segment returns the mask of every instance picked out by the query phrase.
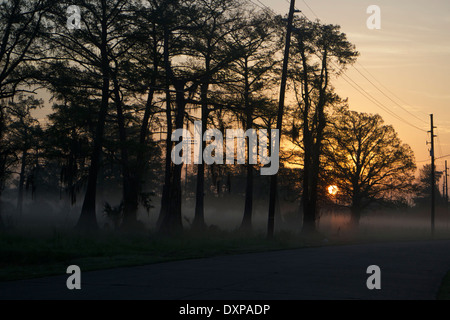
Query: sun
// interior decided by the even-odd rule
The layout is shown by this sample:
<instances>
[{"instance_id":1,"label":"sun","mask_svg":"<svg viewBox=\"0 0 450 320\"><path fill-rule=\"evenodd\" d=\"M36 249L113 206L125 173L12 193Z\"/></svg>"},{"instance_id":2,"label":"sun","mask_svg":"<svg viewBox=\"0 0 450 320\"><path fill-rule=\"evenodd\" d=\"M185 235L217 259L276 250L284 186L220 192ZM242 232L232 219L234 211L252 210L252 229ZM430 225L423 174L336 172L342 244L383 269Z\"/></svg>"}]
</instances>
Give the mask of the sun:
<instances>
[{"instance_id":1,"label":"sun","mask_svg":"<svg viewBox=\"0 0 450 320\"><path fill-rule=\"evenodd\" d=\"M335 185L331 185L333 186L329 186L328 189L329 194L334 196L335 195L337 194L339 190L337 186Z\"/></svg>"}]
</instances>

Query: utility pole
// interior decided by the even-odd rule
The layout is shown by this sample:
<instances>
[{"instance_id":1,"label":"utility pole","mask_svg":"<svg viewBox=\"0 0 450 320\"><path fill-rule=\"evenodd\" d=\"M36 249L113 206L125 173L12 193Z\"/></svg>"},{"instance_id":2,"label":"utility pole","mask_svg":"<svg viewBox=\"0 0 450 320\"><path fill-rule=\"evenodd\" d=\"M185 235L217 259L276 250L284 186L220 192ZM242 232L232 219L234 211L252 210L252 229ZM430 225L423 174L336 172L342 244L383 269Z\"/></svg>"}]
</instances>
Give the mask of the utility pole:
<instances>
[{"instance_id":1,"label":"utility pole","mask_svg":"<svg viewBox=\"0 0 450 320\"><path fill-rule=\"evenodd\" d=\"M445 183L445 176L444 179L443 183L442 196L445 201L445 192L446 188Z\"/></svg>"},{"instance_id":2,"label":"utility pole","mask_svg":"<svg viewBox=\"0 0 450 320\"><path fill-rule=\"evenodd\" d=\"M434 239L435 227L435 174L435 154L434 137L435 139L434 131L435 127L434 126L434 121L433 114L430 115L431 121L431 148L430 152L431 158L431 234Z\"/></svg>"},{"instance_id":3,"label":"utility pole","mask_svg":"<svg viewBox=\"0 0 450 320\"><path fill-rule=\"evenodd\" d=\"M448 191L448 168L447 161L446 159L445 164L444 179L444 183L445 187L443 195L445 203L445 209L447 225L447 229L448 231L449 222L448 211L449 207Z\"/></svg>"},{"instance_id":4,"label":"utility pole","mask_svg":"<svg viewBox=\"0 0 450 320\"><path fill-rule=\"evenodd\" d=\"M295 0L290 0L290 9L288 17L288 22L286 40L284 57L282 75L279 101L277 121L277 126L276 128L280 134L279 139L281 139L281 133L284 111L285 97L287 81L288 63L290 50L293 25L294 13L299 11L295 9ZM270 187L269 205L268 222L268 233L267 235L269 239L273 238L274 232L275 208L277 186L277 182L278 174L276 174L271 176ZM276 143L280 144L280 140L276 141L271 141L272 144Z\"/></svg>"},{"instance_id":5,"label":"utility pole","mask_svg":"<svg viewBox=\"0 0 450 320\"><path fill-rule=\"evenodd\" d=\"M447 159L445 162L445 174L444 178L445 186L445 191L444 196L445 194L446 207L448 210L448 199L448 170Z\"/></svg>"}]
</instances>

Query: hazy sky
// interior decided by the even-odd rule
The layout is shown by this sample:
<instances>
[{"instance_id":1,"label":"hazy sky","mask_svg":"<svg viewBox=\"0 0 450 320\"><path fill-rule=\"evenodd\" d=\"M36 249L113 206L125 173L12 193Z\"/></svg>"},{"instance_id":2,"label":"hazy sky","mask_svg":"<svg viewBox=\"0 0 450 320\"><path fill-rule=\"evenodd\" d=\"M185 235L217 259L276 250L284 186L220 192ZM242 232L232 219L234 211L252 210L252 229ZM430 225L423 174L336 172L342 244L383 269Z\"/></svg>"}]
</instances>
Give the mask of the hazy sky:
<instances>
[{"instance_id":1,"label":"hazy sky","mask_svg":"<svg viewBox=\"0 0 450 320\"><path fill-rule=\"evenodd\" d=\"M360 53L359 62L355 66L373 82L386 94L414 115L409 114L385 96L354 69L350 68L345 74L356 82L367 92L402 119L424 130L423 132L395 118L360 94L342 79L333 81L338 93L343 97L348 97L351 109L364 112L379 113L385 119L386 123L394 125L402 140L413 148L417 161L429 159L426 131L430 130L430 113L434 113L438 136L436 148L436 156L450 155L450 0L385 0L381 1L347 0L306 0L306 2L323 23L338 24L351 42L355 44ZM381 9L381 30L368 30L366 22L369 16L366 11L370 5L378 5ZM289 6L288 0L259 0L278 13L287 13ZM296 0L296 7L311 19L316 18L302 0ZM436 161L438 170L442 170L444 163L444 159ZM366 73L366 68L383 86L379 84ZM251 0L256 4L263 6L256 0ZM425 163L418 163L419 168Z\"/></svg>"}]
</instances>

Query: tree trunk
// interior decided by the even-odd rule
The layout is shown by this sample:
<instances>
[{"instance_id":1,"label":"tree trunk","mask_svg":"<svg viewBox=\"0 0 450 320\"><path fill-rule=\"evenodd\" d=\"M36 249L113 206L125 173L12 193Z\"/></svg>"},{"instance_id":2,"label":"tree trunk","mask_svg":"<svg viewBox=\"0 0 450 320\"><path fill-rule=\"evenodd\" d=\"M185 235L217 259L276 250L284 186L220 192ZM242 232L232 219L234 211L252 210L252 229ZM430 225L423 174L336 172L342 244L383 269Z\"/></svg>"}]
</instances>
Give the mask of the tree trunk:
<instances>
[{"instance_id":1,"label":"tree trunk","mask_svg":"<svg viewBox=\"0 0 450 320\"><path fill-rule=\"evenodd\" d=\"M2 216L2 187L0 184L0 231L4 230L5 228L5 227Z\"/></svg>"},{"instance_id":2,"label":"tree trunk","mask_svg":"<svg viewBox=\"0 0 450 320\"><path fill-rule=\"evenodd\" d=\"M309 234L316 232L316 210L314 197L313 192L313 188L312 177L310 173L312 169L310 163L305 159L305 164L304 168L305 172L304 176L303 187L302 201L303 209L303 222L302 233ZM306 151L305 156L306 158Z\"/></svg>"},{"instance_id":3,"label":"tree trunk","mask_svg":"<svg viewBox=\"0 0 450 320\"><path fill-rule=\"evenodd\" d=\"M204 181L205 169L204 160L202 163L198 164L197 169L197 177L196 196L195 217L193 223L193 227L197 229L197 230L201 230L205 228L204 213ZM208 118L207 103L205 106L203 100L202 105L202 119L201 138L202 136L201 143L201 153L205 149L206 143L203 139L203 135L207 129L207 116Z\"/></svg>"},{"instance_id":4,"label":"tree trunk","mask_svg":"<svg viewBox=\"0 0 450 320\"><path fill-rule=\"evenodd\" d=\"M166 26L164 29L164 62L166 74L166 82L165 86L166 96L166 117L167 125L165 159L165 175L163 188L162 192L160 213L158 219L156 226L158 230L162 231L163 223L165 220L169 210L168 205L170 201L171 180L172 172L171 153L172 145L171 136L173 128L172 127L171 93L170 92L171 78L170 80L169 70L171 70L170 62L169 47L169 43L170 33Z\"/></svg>"},{"instance_id":5,"label":"tree trunk","mask_svg":"<svg viewBox=\"0 0 450 320\"><path fill-rule=\"evenodd\" d=\"M316 128L316 141L313 141L312 135L309 140L312 147L307 149L313 154L311 154L312 160L308 161L308 168L305 167L306 175L309 175L306 188L308 189L307 194L307 201L304 213L304 224L303 229L305 233L314 233L316 229L317 206L318 200L319 184L321 164L320 163L320 157L322 150L323 131L325 127L325 119L323 115L323 107L320 103L316 108L319 108L318 113L318 117L319 117ZM306 156L306 147L305 149L305 158ZM311 136L312 132L310 132Z\"/></svg>"},{"instance_id":6,"label":"tree trunk","mask_svg":"<svg viewBox=\"0 0 450 320\"><path fill-rule=\"evenodd\" d=\"M247 138L247 163L246 167L247 171L246 182L245 203L244 210L244 214L241 226L241 230L247 231L251 230L252 226L253 197L253 166L250 162L251 151L250 146L250 138ZM245 79L244 100L246 116L246 130L252 129L253 125L253 108L250 102L250 90L248 68L248 59L249 58L245 57Z\"/></svg>"},{"instance_id":7,"label":"tree trunk","mask_svg":"<svg viewBox=\"0 0 450 320\"><path fill-rule=\"evenodd\" d=\"M102 98L98 117L98 121L94 141L94 149L91 156L91 161L90 165L86 192L80 216L76 228L88 231L98 229L98 225L96 215L96 203L97 181L100 165L100 159L103 146L104 132L105 123L108 110L110 78L108 54L107 49L107 31L106 2L103 6L102 29L101 50L102 64L102 74L103 78L102 91Z\"/></svg>"},{"instance_id":8,"label":"tree trunk","mask_svg":"<svg viewBox=\"0 0 450 320\"><path fill-rule=\"evenodd\" d=\"M303 187L307 189L305 196L303 204L304 214L303 224L303 228L302 232L308 235L316 232L317 203L318 197L318 182L316 176L318 173L317 167L313 164L313 165L310 164L308 169L311 173Z\"/></svg>"},{"instance_id":9,"label":"tree trunk","mask_svg":"<svg viewBox=\"0 0 450 320\"><path fill-rule=\"evenodd\" d=\"M309 120L308 116L309 110L309 103L305 103L305 110L303 115L304 119L303 130L304 158L303 192L302 193L303 217L303 223L302 232L308 234L314 233L316 229L316 211L313 194L313 178L314 176L313 171L312 156L313 142L312 133L309 127Z\"/></svg>"},{"instance_id":10,"label":"tree trunk","mask_svg":"<svg viewBox=\"0 0 450 320\"><path fill-rule=\"evenodd\" d=\"M137 213L139 204L139 194L142 189L142 183L143 185L142 177L144 176L146 167L145 161L147 142L147 137L149 133L149 123L154 93L154 85L152 85L148 95L147 106L144 115L143 121L140 132L139 145L136 158L136 163L135 170L129 170L128 174L129 176L128 196L130 205L128 209L130 211L129 216L137 217Z\"/></svg>"},{"instance_id":11,"label":"tree trunk","mask_svg":"<svg viewBox=\"0 0 450 320\"><path fill-rule=\"evenodd\" d=\"M351 217L350 224L351 228L355 229L359 227L360 220L361 216L361 211L359 207L357 206L353 206L352 204L351 211Z\"/></svg>"},{"instance_id":12,"label":"tree trunk","mask_svg":"<svg viewBox=\"0 0 450 320\"><path fill-rule=\"evenodd\" d=\"M25 173L27 157L27 150L23 150L22 155L21 164L21 168L19 180L18 190L17 211L19 218L22 214L23 210L23 193L24 189Z\"/></svg>"},{"instance_id":13,"label":"tree trunk","mask_svg":"<svg viewBox=\"0 0 450 320\"><path fill-rule=\"evenodd\" d=\"M302 185L304 186L302 202L303 206L303 222L302 233L306 234L310 234L315 232L316 230L316 213L314 203L311 198L310 191L311 193L310 186L305 183Z\"/></svg>"},{"instance_id":14,"label":"tree trunk","mask_svg":"<svg viewBox=\"0 0 450 320\"><path fill-rule=\"evenodd\" d=\"M172 179L170 181L170 174L168 175L168 169L171 165L171 152L170 148L172 144L171 139L171 128L168 128L166 150L166 185L164 186L161 210L159 221L160 223L158 228L160 232L168 234L181 232L183 228L182 226L181 213L181 175L183 164L175 165L173 170ZM176 79L171 66L169 51L169 46L170 32L166 27L164 31L164 56L166 75L168 80L170 79L174 85L176 92L176 112L175 129L183 129L184 121L184 117L186 102L184 94L184 81ZM167 93L170 93L167 86ZM170 102L167 107L170 109Z\"/></svg>"},{"instance_id":15,"label":"tree trunk","mask_svg":"<svg viewBox=\"0 0 450 320\"><path fill-rule=\"evenodd\" d=\"M253 200L253 165L249 164L247 164L247 165L246 188L244 214L241 226L242 231L250 231L252 228L252 222Z\"/></svg>"},{"instance_id":16,"label":"tree trunk","mask_svg":"<svg viewBox=\"0 0 450 320\"><path fill-rule=\"evenodd\" d=\"M120 94L119 84L118 83L117 78L114 74L113 80L114 86L114 93L117 112L117 116L119 132L119 137L121 148L121 159L123 182L123 217L122 226L126 229L130 229L136 226L137 218L137 202L134 202L131 196L130 187L131 189L130 172L130 167L125 126L125 122Z\"/></svg>"},{"instance_id":17,"label":"tree trunk","mask_svg":"<svg viewBox=\"0 0 450 320\"><path fill-rule=\"evenodd\" d=\"M130 210L135 209L135 213L130 213L130 215L137 215L139 200L139 193L141 192L143 183L142 178L144 176L146 167L145 161L147 144L149 132L149 127L150 117L152 113L153 101L155 90L157 74L159 65L158 60L158 49L156 37L156 28L154 24L153 31L155 35L154 39L153 54L154 61L153 66L153 72L150 84L149 92L147 98L146 106L142 123L140 130L139 141L139 147L137 153L135 170L130 170L129 177L130 184L129 186Z\"/></svg>"},{"instance_id":18,"label":"tree trunk","mask_svg":"<svg viewBox=\"0 0 450 320\"><path fill-rule=\"evenodd\" d=\"M358 183L358 179L354 179L353 183L353 188L352 203L350 209L351 213L351 217L350 224L351 228L356 229L359 225L362 209L362 203L361 199L360 186Z\"/></svg>"},{"instance_id":19,"label":"tree trunk","mask_svg":"<svg viewBox=\"0 0 450 320\"><path fill-rule=\"evenodd\" d=\"M304 211L303 228L303 232L308 233L314 233L316 230L317 204L318 200L318 192L321 166L320 161L320 157L322 153L323 135L326 125L326 121L324 109L326 102L326 90L328 86L327 55L326 50L323 56L322 65L322 72L319 83L320 87L320 91L317 105L316 105L312 123L310 128L309 114L311 105L310 102L308 69L304 46L302 41L300 41L300 51L302 58L304 80L304 99L305 107L303 115L304 121L303 129L304 153L304 162L303 205Z\"/></svg>"},{"instance_id":20,"label":"tree trunk","mask_svg":"<svg viewBox=\"0 0 450 320\"><path fill-rule=\"evenodd\" d=\"M203 160L197 167L197 179L196 198L195 217L193 223L193 227L198 230L201 230L205 228L204 213L204 184L205 166ZM208 111L208 96L207 98L209 87L209 77L208 75L201 88L201 102L202 106L201 115L202 126L201 131L201 153L206 147L206 143L203 139L203 134L207 131ZM209 61L207 58L206 67L206 72L209 72Z\"/></svg>"},{"instance_id":21,"label":"tree trunk","mask_svg":"<svg viewBox=\"0 0 450 320\"><path fill-rule=\"evenodd\" d=\"M3 182L5 178L5 169L4 156L5 150L3 150L4 143L3 142L3 135L6 127L4 110L2 105L0 105L0 231L5 228L5 226L2 217L2 198Z\"/></svg>"},{"instance_id":22,"label":"tree trunk","mask_svg":"<svg viewBox=\"0 0 450 320\"><path fill-rule=\"evenodd\" d=\"M314 233L316 229L316 212L312 197L312 181L313 177L312 170L313 134L310 128L309 114L310 112L309 80L307 60L305 52L305 48L302 39L300 41L300 52L302 60L304 89L303 90L304 94L303 127L304 162L303 192L302 196L303 212L303 222L302 233L309 234Z\"/></svg>"},{"instance_id":23,"label":"tree trunk","mask_svg":"<svg viewBox=\"0 0 450 320\"><path fill-rule=\"evenodd\" d=\"M182 222L181 203L182 199L181 184L181 179L183 164L174 165L173 173L166 205L167 211L165 215L163 216L159 230L163 233L167 234L180 233L183 229ZM175 124L175 129L183 129L184 121L184 117L186 102L184 95L184 81L177 80L175 81L176 97L176 106L177 110Z\"/></svg>"},{"instance_id":24,"label":"tree trunk","mask_svg":"<svg viewBox=\"0 0 450 320\"><path fill-rule=\"evenodd\" d=\"M80 217L77 226L79 229L90 230L94 230L98 228L96 213L96 197L97 181L100 164L100 160L103 144L103 138L106 116L108 107L109 83L109 77L105 76L103 81L102 100L94 144L94 150L91 156L91 162L89 170L88 180L86 194L84 200Z\"/></svg>"},{"instance_id":25,"label":"tree trunk","mask_svg":"<svg viewBox=\"0 0 450 320\"><path fill-rule=\"evenodd\" d=\"M303 205L303 232L307 234L315 233L316 229L317 206L318 196L318 187L320 166L320 162L316 162L308 160L310 161L305 161L305 165L304 170L305 170L303 188L303 195L302 199ZM305 149L305 158L306 156L306 147ZM320 147L315 145L314 147Z\"/></svg>"},{"instance_id":26,"label":"tree trunk","mask_svg":"<svg viewBox=\"0 0 450 320\"><path fill-rule=\"evenodd\" d=\"M171 105L171 101L170 92L168 88L166 90L166 108L167 130L166 139L165 162L165 175L163 188L162 192L160 214L157 223L157 228L160 228L168 209L167 205L169 202L169 193L171 185L172 166L171 159L171 150L173 145L171 140L172 124Z\"/></svg>"}]
</instances>

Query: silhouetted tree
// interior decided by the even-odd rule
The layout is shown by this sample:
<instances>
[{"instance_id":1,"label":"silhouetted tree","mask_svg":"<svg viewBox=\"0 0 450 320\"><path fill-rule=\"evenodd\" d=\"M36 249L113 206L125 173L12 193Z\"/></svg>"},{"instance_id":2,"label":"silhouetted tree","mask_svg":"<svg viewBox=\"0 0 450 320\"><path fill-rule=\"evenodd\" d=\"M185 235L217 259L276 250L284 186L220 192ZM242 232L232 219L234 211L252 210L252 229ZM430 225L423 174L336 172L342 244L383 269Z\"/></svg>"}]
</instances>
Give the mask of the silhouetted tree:
<instances>
[{"instance_id":1,"label":"silhouetted tree","mask_svg":"<svg viewBox=\"0 0 450 320\"><path fill-rule=\"evenodd\" d=\"M228 42L231 34L236 31L242 26L243 18L241 13L245 9L237 0L199 0L196 4L199 10L198 19L193 21L192 32L192 45L185 49L191 52L192 58L197 65L197 73L202 74L199 79L200 85L200 105L201 111L200 120L202 121L201 136L207 130L208 120L213 102L210 96L211 89L217 89L217 85L221 83L218 74L231 62L232 56L240 53L237 51L231 51ZM205 165L203 161L197 167L197 175L196 198L195 215L193 223L193 228L202 229L205 227L204 215L205 173ZM206 142L202 140L201 151L206 147Z\"/></svg>"},{"instance_id":2,"label":"silhouetted tree","mask_svg":"<svg viewBox=\"0 0 450 320\"><path fill-rule=\"evenodd\" d=\"M132 139L128 139L122 148L128 155L128 168L123 168L127 173L128 178L124 179L124 201L123 206L124 226L133 225L136 221L137 212L139 201L143 204L149 199L145 197L144 188L145 183L144 178L149 167L150 160L160 154L152 143L150 135L152 126L151 122L159 111L157 106L156 96L161 93L164 82L162 69L163 65L163 34L161 25L159 21L160 17L159 13L160 7L159 1L151 1L145 6L141 3L136 3L134 22L137 29L133 36L135 43L119 62L118 73L122 79L117 83L121 85L122 96L125 88L129 100L139 101L134 109L140 117L140 121L136 125L136 132Z\"/></svg>"},{"instance_id":3,"label":"silhouetted tree","mask_svg":"<svg viewBox=\"0 0 450 320\"><path fill-rule=\"evenodd\" d=\"M339 187L339 197L350 204L353 225L358 226L361 212L371 204L377 201L384 201L388 199L392 201L404 199L406 195L413 190L414 173L416 168L414 155L410 147L402 142L392 126L385 125L380 115L374 115L349 111L345 106L336 110L330 118L330 123L327 132L325 146L326 146L325 157L327 165L327 172L331 182Z\"/></svg>"},{"instance_id":4,"label":"silhouetted tree","mask_svg":"<svg viewBox=\"0 0 450 320\"><path fill-rule=\"evenodd\" d=\"M166 81L166 109L167 123L168 130L166 140L166 161L165 180L161 202L161 209L160 216L158 220L158 228L161 232L166 233L178 232L182 230L181 199L181 180L182 164L172 166L170 162L171 155L172 113L172 87L174 91L175 120L173 129L183 129L186 107L188 100L192 98L199 84L195 82L196 78L189 69L185 68L180 62L175 63L177 56L183 61L182 57L186 52L179 48L185 48L189 30L198 16L197 12L190 1L178 0L161 1L156 8L160 14L160 21L163 32L163 51L164 69Z\"/></svg>"},{"instance_id":5,"label":"silhouetted tree","mask_svg":"<svg viewBox=\"0 0 450 320\"><path fill-rule=\"evenodd\" d=\"M44 148L44 157L45 161L44 166L47 168L57 167L59 171L59 187L69 195L71 206L76 203L78 194L82 191L86 183L89 170L89 156L92 152L92 146L90 142L95 132L95 122L91 115L97 111L98 102L85 98L85 94L79 94L77 99L72 95L67 95L63 104L54 104L52 108L53 112L48 117L49 123L44 135L45 139L43 142ZM80 93L76 90L73 94Z\"/></svg>"},{"instance_id":6,"label":"silhouetted tree","mask_svg":"<svg viewBox=\"0 0 450 320\"><path fill-rule=\"evenodd\" d=\"M237 31L232 33L232 38L234 50L240 51L242 56L231 64L228 70L228 77L225 81L226 88L235 107L233 111L237 114L244 131L258 127L268 129L263 122L267 113L264 109L271 103L267 93L274 89L274 72L279 61L275 57L280 48L277 38L277 25L274 18L263 12L249 12L247 20ZM254 171L254 165L250 163L250 155L252 151L249 147L249 137L246 137L247 152L245 201L243 219L240 227L244 230L250 230L252 226ZM258 123L255 124L255 120L263 120Z\"/></svg>"},{"instance_id":7,"label":"silhouetted tree","mask_svg":"<svg viewBox=\"0 0 450 320\"><path fill-rule=\"evenodd\" d=\"M11 122L9 114L7 112L6 108L0 108L0 167L0 230L4 228L4 223L2 217L2 198L1 196L4 190L7 179L11 173L12 166L16 163L16 159L12 142L9 138L7 134L8 130L7 130Z\"/></svg>"},{"instance_id":8,"label":"silhouetted tree","mask_svg":"<svg viewBox=\"0 0 450 320\"><path fill-rule=\"evenodd\" d=\"M416 193L414 200L415 204L419 206L428 206L431 202L431 194L432 190L431 181L431 164L426 164L420 169L419 176L415 185L415 189ZM443 175L443 172L439 171L435 171L435 182L434 187L437 200L442 196L439 189L438 184L439 181Z\"/></svg>"},{"instance_id":9,"label":"silhouetted tree","mask_svg":"<svg viewBox=\"0 0 450 320\"><path fill-rule=\"evenodd\" d=\"M19 96L15 102L10 102L7 109L10 111L11 121L8 132L8 138L13 144L19 164L19 179L18 186L17 211L19 215L22 213L23 208L24 186L27 175L27 170L30 165L34 165L36 155L33 156L29 153L40 144L39 138L42 138L41 129L38 120L31 116L31 111L41 106L43 102L42 100L38 100L31 96Z\"/></svg>"},{"instance_id":10,"label":"silhouetted tree","mask_svg":"<svg viewBox=\"0 0 450 320\"><path fill-rule=\"evenodd\" d=\"M14 97L19 92L34 91L29 87L20 87L25 81L29 80L30 72L32 68L32 63L37 60L37 54L41 51L40 47L36 45L36 39L43 26L42 19L51 2L46 0L38 0L34 1L26 0L9 0L0 2L0 97L3 101L0 102L0 227L3 223L2 222L1 196L9 166L10 151L8 149L8 143L5 139L5 130L7 127L6 103L5 99Z\"/></svg>"},{"instance_id":11,"label":"silhouetted tree","mask_svg":"<svg viewBox=\"0 0 450 320\"><path fill-rule=\"evenodd\" d=\"M225 14L226 10L230 10L232 2L202 1L163 1L164 6L161 11L160 18L164 35L164 69L166 80L166 109L168 128L168 134L171 135L172 127L172 119L171 104L173 100L174 112L174 124L173 129L183 129L187 104L198 105L202 106L202 117L206 117L209 112L208 107L213 104L208 96L210 90L210 86L215 84L214 77L218 72L239 56L240 52L231 50L223 45L228 35L226 29L236 18L230 13ZM161 203L161 211L158 225L160 230L164 232L178 231L182 229L181 216L181 172L183 165L170 165L169 160L172 143L169 135L166 140L166 174ZM200 226L204 224L202 216L201 193L202 186L201 167L198 186L199 196L196 225ZM194 100L198 92L200 88L200 101ZM205 119L204 126L206 125L207 119ZM226 51L220 51L221 47Z\"/></svg>"},{"instance_id":12,"label":"silhouetted tree","mask_svg":"<svg viewBox=\"0 0 450 320\"><path fill-rule=\"evenodd\" d=\"M77 79L79 85L91 88L91 96L100 96L101 101L97 119L93 150L90 159L90 165L86 193L77 227L81 229L97 229L96 206L97 182L104 137L105 122L107 117L110 98L112 74L112 62L122 56L129 49L129 44L125 41L132 30L129 18L133 12L130 8L131 0L77 0L57 2L48 18L48 23L53 27L44 35L49 42L56 64L72 70L74 75L79 75L88 82L82 83ZM78 5L81 10L81 24L80 29L68 30L66 26L67 22L66 10L71 5ZM71 82L64 82L62 86L71 86ZM63 61L62 65L59 61Z\"/></svg>"},{"instance_id":13,"label":"silhouetted tree","mask_svg":"<svg viewBox=\"0 0 450 320\"><path fill-rule=\"evenodd\" d=\"M303 219L303 232L314 232L317 213L318 187L320 172L320 159L323 152L324 133L327 123L325 108L335 102L336 98L331 85L331 76L339 74L348 65L354 62L358 54L353 46L347 39L345 34L340 31L340 27L335 25L323 25L318 22L311 22L302 18L295 21L294 51L293 60L294 64L291 68L291 78L294 84L301 116L301 127L304 157L303 162L303 182L302 195Z\"/></svg>"},{"instance_id":14,"label":"silhouetted tree","mask_svg":"<svg viewBox=\"0 0 450 320\"><path fill-rule=\"evenodd\" d=\"M30 77L28 72L32 67L32 63L39 59L42 48L37 45L37 37L43 28L43 17L46 11L51 5L51 1L45 0L38 0L34 1L26 0L9 0L0 2L0 36L1 40L0 49L0 99L12 97L18 92L30 91L29 86L27 89L19 87Z\"/></svg>"}]
</instances>

